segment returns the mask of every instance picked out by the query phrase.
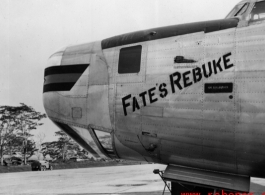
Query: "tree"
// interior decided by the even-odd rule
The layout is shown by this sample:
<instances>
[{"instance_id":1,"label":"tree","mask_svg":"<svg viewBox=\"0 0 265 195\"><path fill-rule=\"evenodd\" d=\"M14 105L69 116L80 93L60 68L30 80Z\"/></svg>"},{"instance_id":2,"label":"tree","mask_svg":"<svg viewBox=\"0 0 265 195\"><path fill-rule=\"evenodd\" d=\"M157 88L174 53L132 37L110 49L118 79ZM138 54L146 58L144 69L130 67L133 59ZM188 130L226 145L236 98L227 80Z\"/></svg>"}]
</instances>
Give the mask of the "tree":
<instances>
[{"instance_id":1,"label":"tree","mask_svg":"<svg viewBox=\"0 0 265 195\"><path fill-rule=\"evenodd\" d=\"M46 136L44 133L40 133L36 135L36 141L37 139L36 144L36 148L40 149L38 150L40 151L42 147L43 140L44 140Z\"/></svg>"},{"instance_id":2,"label":"tree","mask_svg":"<svg viewBox=\"0 0 265 195\"><path fill-rule=\"evenodd\" d=\"M68 158L74 153L78 154L76 153L80 152L80 148L78 144L70 137L64 132L60 130L60 131L55 132L55 136L59 136L58 141L48 142L43 143L42 146L43 147L42 151L45 157L48 153L52 158L57 158L57 159L61 157L64 160Z\"/></svg>"},{"instance_id":3,"label":"tree","mask_svg":"<svg viewBox=\"0 0 265 195\"><path fill-rule=\"evenodd\" d=\"M36 150L37 148L35 156L36 155L38 159L39 161L42 157L43 159L43 156L41 152L40 154L42 147L43 140L46 138L44 137L46 137L44 133L40 133L36 135Z\"/></svg>"},{"instance_id":4,"label":"tree","mask_svg":"<svg viewBox=\"0 0 265 195\"><path fill-rule=\"evenodd\" d=\"M41 152L42 152L44 156L49 155L50 155L51 158L58 158L60 156L61 152L60 150L61 150L58 146L57 141L52 141L54 142L46 142L42 144L42 147Z\"/></svg>"},{"instance_id":5,"label":"tree","mask_svg":"<svg viewBox=\"0 0 265 195\"><path fill-rule=\"evenodd\" d=\"M28 141L28 138L31 136L30 131L36 129L36 127L42 125L42 123L37 123L44 118L46 118L46 114L41 114L40 112L36 112L33 108L22 103L18 107L11 106L0 106L0 150L1 164L3 164L3 155L10 151L12 147L18 147L19 144L22 139L22 147L24 151L24 161L26 164L26 154L28 149L33 149L31 146L31 141Z\"/></svg>"},{"instance_id":6,"label":"tree","mask_svg":"<svg viewBox=\"0 0 265 195\"><path fill-rule=\"evenodd\" d=\"M80 150L79 146L71 137L67 135L64 131L60 130L60 131L55 132L55 135L59 137L58 142L59 146L60 144L61 151L61 155L63 159L64 160L69 157L67 156L74 151L76 151L76 152Z\"/></svg>"},{"instance_id":7,"label":"tree","mask_svg":"<svg viewBox=\"0 0 265 195\"><path fill-rule=\"evenodd\" d=\"M13 153L21 150L23 144L23 140L19 137L16 136L16 134L11 134L6 140L5 154L12 155Z\"/></svg>"}]
</instances>

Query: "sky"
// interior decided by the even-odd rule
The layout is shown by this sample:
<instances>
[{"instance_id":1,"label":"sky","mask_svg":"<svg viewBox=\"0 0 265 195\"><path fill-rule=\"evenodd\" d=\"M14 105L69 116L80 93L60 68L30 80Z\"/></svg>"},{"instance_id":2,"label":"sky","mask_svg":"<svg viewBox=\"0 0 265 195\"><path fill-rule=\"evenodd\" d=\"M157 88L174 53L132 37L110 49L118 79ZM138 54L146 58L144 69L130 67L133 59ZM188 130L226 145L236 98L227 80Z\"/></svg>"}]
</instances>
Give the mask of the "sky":
<instances>
[{"instance_id":1,"label":"sky","mask_svg":"<svg viewBox=\"0 0 265 195\"><path fill-rule=\"evenodd\" d=\"M6 105L17 106L21 103L31 106L37 111L45 113L42 101L42 94L44 78L44 70L48 59L53 53L66 46L95 41L125 33L157 27L224 18L229 12L240 0L129 0L22 0L0 0L0 63L0 105ZM53 133L59 129L48 119L41 121L45 124L37 129L34 134L44 133L46 136L44 141L52 141L57 139Z\"/></svg>"}]
</instances>

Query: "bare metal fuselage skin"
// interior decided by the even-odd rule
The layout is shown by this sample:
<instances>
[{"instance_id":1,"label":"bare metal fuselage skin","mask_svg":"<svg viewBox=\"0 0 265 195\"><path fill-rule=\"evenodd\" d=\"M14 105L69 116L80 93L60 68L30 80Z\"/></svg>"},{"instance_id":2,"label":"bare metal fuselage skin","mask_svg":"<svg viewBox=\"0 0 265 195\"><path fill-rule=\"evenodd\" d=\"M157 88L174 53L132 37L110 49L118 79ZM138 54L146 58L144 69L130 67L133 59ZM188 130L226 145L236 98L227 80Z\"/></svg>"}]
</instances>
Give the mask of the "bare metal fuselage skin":
<instances>
[{"instance_id":1,"label":"bare metal fuselage skin","mask_svg":"<svg viewBox=\"0 0 265 195\"><path fill-rule=\"evenodd\" d=\"M45 75L44 91L43 96L45 109L49 117L84 147L93 154L98 153L90 147L88 137L95 139L101 153L110 156L97 139L93 130L97 130L110 133L112 137L113 157L177 165L220 172L257 177L265 177L265 109L265 23L241 26L238 18L208 22L175 26L149 30L119 36L101 41L69 47L55 54L51 58L57 58ZM141 46L141 63L139 72L130 74L119 74L118 70L120 49L133 46ZM59 86L72 81L72 86L64 90ZM78 72L70 72L75 69L74 65L82 67ZM60 73L58 67L64 67L64 72Z\"/></svg>"}]
</instances>

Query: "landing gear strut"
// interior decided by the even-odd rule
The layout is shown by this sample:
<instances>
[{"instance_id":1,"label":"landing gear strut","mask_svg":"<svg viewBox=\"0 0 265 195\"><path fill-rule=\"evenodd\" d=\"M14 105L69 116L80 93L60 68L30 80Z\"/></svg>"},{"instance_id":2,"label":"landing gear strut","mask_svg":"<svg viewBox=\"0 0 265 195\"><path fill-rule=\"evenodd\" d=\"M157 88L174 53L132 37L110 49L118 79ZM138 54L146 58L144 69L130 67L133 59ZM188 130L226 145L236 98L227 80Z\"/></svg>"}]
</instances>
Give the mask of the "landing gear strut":
<instances>
[{"instance_id":1,"label":"landing gear strut","mask_svg":"<svg viewBox=\"0 0 265 195\"><path fill-rule=\"evenodd\" d=\"M159 175L165 184L164 188L163 193L162 195L164 195L164 193L166 188L166 186L171 193L172 193L171 188L170 190L170 186L168 186L167 182L164 180L163 175L164 171L160 171L159 169L156 169L152 172L155 174L159 174Z\"/></svg>"}]
</instances>

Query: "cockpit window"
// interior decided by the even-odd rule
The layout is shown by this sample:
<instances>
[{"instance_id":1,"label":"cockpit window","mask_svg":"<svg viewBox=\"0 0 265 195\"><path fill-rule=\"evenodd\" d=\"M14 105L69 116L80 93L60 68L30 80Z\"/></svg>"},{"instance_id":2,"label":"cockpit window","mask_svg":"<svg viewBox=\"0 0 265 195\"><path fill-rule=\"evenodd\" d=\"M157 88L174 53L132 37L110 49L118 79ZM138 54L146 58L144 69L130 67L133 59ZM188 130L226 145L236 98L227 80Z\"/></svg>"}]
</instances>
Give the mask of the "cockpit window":
<instances>
[{"instance_id":1,"label":"cockpit window","mask_svg":"<svg viewBox=\"0 0 265 195\"><path fill-rule=\"evenodd\" d=\"M235 6L235 8L225 17L228 18L232 18L238 16L240 16L245 13L249 5L249 3L244 3L246 4L240 4Z\"/></svg>"},{"instance_id":2,"label":"cockpit window","mask_svg":"<svg viewBox=\"0 0 265 195\"><path fill-rule=\"evenodd\" d=\"M260 1L262 2L257 2L251 12L249 18L249 23L253 23L263 21L265 20L265 1Z\"/></svg>"}]
</instances>

